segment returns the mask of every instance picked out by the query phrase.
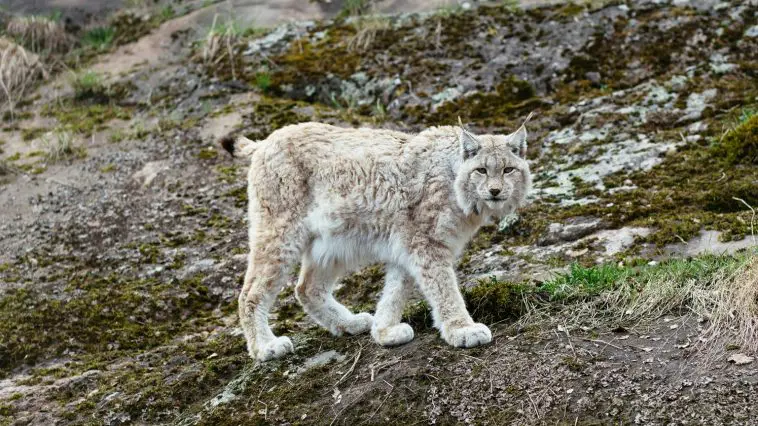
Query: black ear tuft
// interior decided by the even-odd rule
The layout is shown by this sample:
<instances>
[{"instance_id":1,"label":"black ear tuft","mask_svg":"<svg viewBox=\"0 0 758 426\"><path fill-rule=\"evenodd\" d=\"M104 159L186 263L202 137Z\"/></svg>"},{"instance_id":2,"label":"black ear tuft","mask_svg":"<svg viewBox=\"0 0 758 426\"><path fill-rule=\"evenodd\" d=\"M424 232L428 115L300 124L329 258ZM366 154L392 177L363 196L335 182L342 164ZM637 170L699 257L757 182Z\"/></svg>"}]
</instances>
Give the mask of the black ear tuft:
<instances>
[{"instance_id":1,"label":"black ear tuft","mask_svg":"<svg viewBox=\"0 0 758 426\"><path fill-rule=\"evenodd\" d=\"M223 137L219 140L220 145L232 156L236 155L235 154L235 147L236 137L230 134Z\"/></svg>"}]
</instances>

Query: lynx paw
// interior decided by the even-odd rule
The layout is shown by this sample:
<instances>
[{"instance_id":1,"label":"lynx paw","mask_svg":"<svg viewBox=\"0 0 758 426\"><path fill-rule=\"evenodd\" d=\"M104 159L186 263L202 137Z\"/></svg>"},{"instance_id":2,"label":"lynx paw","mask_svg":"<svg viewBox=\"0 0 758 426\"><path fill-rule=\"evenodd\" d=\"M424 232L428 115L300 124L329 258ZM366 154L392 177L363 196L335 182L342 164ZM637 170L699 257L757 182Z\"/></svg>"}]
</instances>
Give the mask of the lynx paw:
<instances>
[{"instance_id":1,"label":"lynx paw","mask_svg":"<svg viewBox=\"0 0 758 426\"><path fill-rule=\"evenodd\" d=\"M349 321L345 323L343 328L346 333L353 335L363 333L367 331L371 330L373 323L373 317L370 313L360 312L362 313L355 314Z\"/></svg>"},{"instance_id":2,"label":"lynx paw","mask_svg":"<svg viewBox=\"0 0 758 426\"><path fill-rule=\"evenodd\" d=\"M410 325L404 323L400 323L383 329L373 328L371 332L373 339L379 344L383 346L395 346L404 344L410 342L414 337L414 332Z\"/></svg>"},{"instance_id":3,"label":"lynx paw","mask_svg":"<svg viewBox=\"0 0 758 426\"><path fill-rule=\"evenodd\" d=\"M471 348L489 343L492 339L492 334L488 327L480 323L473 323L475 324L454 328L443 327L442 334L443 339L449 344L456 347L465 348Z\"/></svg>"},{"instance_id":4,"label":"lynx paw","mask_svg":"<svg viewBox=\"0 0 758 426\"><path fill-rule=\"evenodd\" d=\"M263 362L274 359L280 358L288 353L294 352L294 347L290 339L285 336L280 336L259 346L256 357L259 361Z\"/></svg>"}]
</instances>

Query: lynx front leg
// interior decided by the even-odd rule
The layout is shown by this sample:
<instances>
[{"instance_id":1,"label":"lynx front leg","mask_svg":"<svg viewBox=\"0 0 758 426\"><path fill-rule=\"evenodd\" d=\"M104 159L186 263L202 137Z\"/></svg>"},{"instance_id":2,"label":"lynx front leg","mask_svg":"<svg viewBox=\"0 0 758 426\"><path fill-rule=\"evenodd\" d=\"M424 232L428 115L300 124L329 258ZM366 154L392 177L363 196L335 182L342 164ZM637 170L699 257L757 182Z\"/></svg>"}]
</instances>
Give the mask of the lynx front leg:
<instances>
[{"instance_id":1,"label":"lynx front leg","mask_svg":"<svg viewBox=\"0 0 758 426\"><path fill-rule=\"evenodd\" d=\"M385 277L385 285L378 303L371 333L374 340L381 345L386 346L402 345L412 340L414 336L413 330L408 324L400 322L406 302L413 288L413 279L399 268L388 265Z\"/></svg>"},{"instance_id":2,"label":"lynx front leg","mask_svg":"<svg viewBox=\"0 0 758 426\"><path fill-rule=\"evenodd\" d=\"M421 291L430 304L435 325L440 330L442 338L451 346L469 348L489 343L493 339L488 327L483 324L474 322L466 309L464 300L460 292L454 270L452 266L444 263L424 262L419 265L415 274Z\"/></svg>"},{"instance_id":3,"label":"lynx front leg","mask_svg":"<svg viewBox=\"0 0 758 426\"><path fill-rule=\"evenodd\" d=\"M333 334L338 336L347 333L352 335L362 333L371 329L373 318L370 313L362 313L354 314L346 307L340 303L333 297L332 292L337 279L343 272L340 268L329 270L314 264L307 254L303 257L299 279L295 293L297 299L301 304L308 315L315 321Z\"/></svg>"}]
</instances>

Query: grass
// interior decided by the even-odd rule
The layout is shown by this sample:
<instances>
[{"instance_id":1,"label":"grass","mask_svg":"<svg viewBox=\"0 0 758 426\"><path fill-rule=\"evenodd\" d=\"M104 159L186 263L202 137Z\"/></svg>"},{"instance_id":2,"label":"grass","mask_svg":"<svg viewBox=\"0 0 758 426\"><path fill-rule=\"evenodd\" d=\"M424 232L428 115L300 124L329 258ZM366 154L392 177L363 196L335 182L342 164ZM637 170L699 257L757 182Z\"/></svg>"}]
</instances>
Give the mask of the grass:
<instances>
[{"instance_id":1,"label":"grass","mask_svg":"<svg viewBox=\"0 0 758 426\"><path fill-rule=\"evenodd\" d=\"M11 37L31 51L36 53L65 52L71 46L71 40L62 23L58 20L45 16L18 16L9 21L6 28L6 33Z\"/></svg>"},{"instance_id":2,"label":"grass","mask_svg":"<svg viewBox=\"0 0 758 426\"><path fill-rule=\"evenodd\" d=\"M160 16L162 21L166 21L172 19L176 16L176 12L175 11L171 5L165 5L160 11Z\"/></svg>"},{"instance_id":3,"label":"grass","mask_svg":"<svg viewBox=\"0 0 758 426\"><path fill-rule=\"evenodd\" d=\"M629 269L612 264L608 264L591 267L584 267L578 264L572 264L568 272L560 275L554 279L546 282L539 288L543 291L547 292L550 296L551 300L563 300L584 298L598 294L603 291L611 288L617 282L622 279L629 273Z\"/></svg>"},{"instance_id":4,"label":"grass","mask_svg":"<svg viewBox=\"0 0 758 426\"><path fill-rule=\"evenodd\" d=\"M461 290L468 308L475 320L489 324L511 321L524 328L539 326L543 329L553 329L557 324L568 327L606 331L622 326L631 329L645 326L664 316L693 316L707 319L707 332L701 343L705 352L709 356L729 342L754 350L758 349L758 296L758 249L733 255L704 255L689 259L671 259L663 262L633 266L621 266L615 263L590 266L572 265L567 272L539 285L498 281L494 279L480 281L478 285ZM431 327L428 305L422 301L407 309L403 319L416 327Z\"/></svg>"},{"instance_id":5,"label":"grass","mask_svg":"<svg viewBox=\"0 0 758 426\"><path fill-rule=\"evenodd\" d=\"M241 28L235 21L230 21L223 23L219 23L216 15L210 28L202 44L202 49L200 53L200 58L207 70L212 71L224 68L227 63L233 79L237 80L237 70L240 65L240 53L237 44L243 33Z\"/></svg>"},{"instance_id":6,"label":"grass","mask_svg":"<svg viewBox=\"0 0 758 426\"><path fill-rule=\"evenodd\" d=\"M261 90L265 92L270 88L272 84L271 75L267 72L260 72L256 74L255 81L255 85Z\"/></svg>"},{"instance_id":7,"label":"grass","mask_svg":"<svg viewBox=\"0 0 758 426\"><path fill-rule=\"evenodd\" d=\"M590 267L572 266L570 271L532 290L525 298L528 312L518 320L521 325L558 323L571 328L606 330L622 327L630 329L643 328L655 320L668 315L701 318L705 331L698 343L707 360L723 356L723 348L731 344L754 351L758 350L758 285L758 250L751 249L734 255L703 255L689 259L672 259L658 264L633 267L623 267L610 264Z\"/></svg>"},{"instance_id":8,"label":"grass","mask_svg":"<svg viewBox=\"0 0 758 426\"><path fill-rule=\"evenodd\" d=\"M87 70L76 73L71 77L71 84L74 91L75 99L80 100L99 98L103 97L107 97L107 89L103 83L101 75L95 72Z\"/></svg>"},{"instance_id":9,"label":"grass","mask_svg":"<svg viewBox=\"0 0 758 426\"><path fill-rule=\"evenodd\" d=\"M86 151L83 147L75 146L72 133L59 129L52 132L52 137L45 136L41 138L45 153L44 157L47 163L55 163L68 158L82 158L86 156Z\"/></svg>"},{"instance_id":10,"label":"grass","mask_svg":"<svg viewBox=\"0 0 758 426\"><path fill-rule=\"evenodd\" d=\"M46 76L47 72L38 56L29 52L21 46L5 39L0 38L0 107L7 110L10 120L14 119L16 106L36 81Z\"/></svg>"},{"instance_id":11,"label":"grass","mask_svg":"<svg viewBox=\"0 0 758 426\"><path fill-rule=\"evenodd\" d=\"M362 17L354 22L353 24L356 30L355 35L351 36L348 41L348 50L353 51L364 51L368 49L376 38L377 34L381 33L391 28L391 22L388 17L378 16L371 16L369 17Z\"/></svg>"},{"instance_id":12,"label":"grass","mask_svg":"<svg viewBox=\"0 0 758 426\"><path fill-rule=\"evenodd\" d=\"M511 12L515 12L521 10L520 0L503 0L502 5L505 9Z\"/></svg>"},{"instance_id":13,"label":"grass","mask_svg":"<svg viewBox=\"0 0 758 426\"><path fill-rule=\"evenodd\" d=\"M111 46L115 36L115 28L108 26L96 27L90 29L84 33L81 39L82 45L101 51L106 50Z\"/></svg>"},{"instance_id":14,"label":"grass","mask_svg":"<svg viewBox=\"0 0 758 426\"><path fill-rule=\"evenodd\" d=\"M369 0L346 0L343 5L337 17L345 18L353 16L360 16L367 12L370 7L372 2Z\"/></svg>"}]
</instances>

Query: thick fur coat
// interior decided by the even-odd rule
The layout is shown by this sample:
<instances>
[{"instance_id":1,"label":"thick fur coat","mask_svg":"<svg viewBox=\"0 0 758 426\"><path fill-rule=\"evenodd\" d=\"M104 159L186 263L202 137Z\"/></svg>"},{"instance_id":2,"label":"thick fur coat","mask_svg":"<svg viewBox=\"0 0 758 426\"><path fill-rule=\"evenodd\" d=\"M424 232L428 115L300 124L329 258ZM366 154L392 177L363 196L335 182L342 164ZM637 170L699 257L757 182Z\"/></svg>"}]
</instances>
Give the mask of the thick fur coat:
<instances>
[{"instance_id":1,"label":"thick fur coat","mask_svg":"<svg viewBox=\"0 0 758 426\"><path fill-rule=\"evenodd\" d=\"M340 128L320 123L304 123L280 128L263 141L254 142L244 138L222 140L224 147L235 155L251 159L248 177L250 259L239 301L239 315L250 355L262 361L282 356L295 348L287 336L275 336L268 323L268 312L297 262L301 264L295 295L312 319L334 334L369 332L380 345L398 345L410 341L414 335L412 328L400 320L408 296L415 284L431 307L435 324L446 342L457 347L472 347L492 341L489 327L474 322L467 311L454 272L455 261L476 231L493 218L507 214L523 204L532 180L526 159L526 130L523 126L511 135L474 135L460 127L433 127L415 135L386 130ZM337 279L366 265L379 262L386 264L385 286L374 314L351 312L331 295Z\"/></svg>"}]
</instances>

